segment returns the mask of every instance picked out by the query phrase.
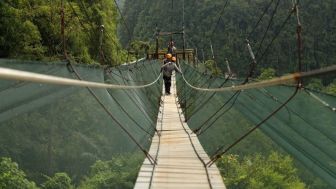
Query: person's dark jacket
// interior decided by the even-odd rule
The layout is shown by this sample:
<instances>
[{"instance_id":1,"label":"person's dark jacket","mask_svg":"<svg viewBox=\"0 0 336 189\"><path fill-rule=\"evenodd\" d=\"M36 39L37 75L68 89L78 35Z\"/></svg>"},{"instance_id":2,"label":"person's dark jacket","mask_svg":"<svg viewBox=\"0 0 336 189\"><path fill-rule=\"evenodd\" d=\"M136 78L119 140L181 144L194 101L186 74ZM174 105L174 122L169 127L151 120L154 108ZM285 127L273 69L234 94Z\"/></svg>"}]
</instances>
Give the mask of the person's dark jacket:
<instances>
[{"instance_id":1,"label":"person's dark jacket","mask_svg":"<svg viewBox=\"0 0 336 189\"><path fill-rule=\"evenodd\" d=\"M181 72L174 62L170 62L165 64L161 67L161 72L163 72L163 76L167 77L171 77L173 71L175 70L177 72L181 73Z\"/></svg>"}]
</instances>

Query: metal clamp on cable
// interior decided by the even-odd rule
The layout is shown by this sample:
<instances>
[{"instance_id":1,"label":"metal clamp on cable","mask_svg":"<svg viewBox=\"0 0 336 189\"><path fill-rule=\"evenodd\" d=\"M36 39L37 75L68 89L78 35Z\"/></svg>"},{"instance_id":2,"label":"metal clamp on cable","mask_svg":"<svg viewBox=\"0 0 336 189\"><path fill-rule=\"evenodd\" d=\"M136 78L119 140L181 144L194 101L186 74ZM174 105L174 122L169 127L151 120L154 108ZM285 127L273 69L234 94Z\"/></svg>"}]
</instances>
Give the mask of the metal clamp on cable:
<instances>
[{"instance_id":1,"label":"metal clamp on cable","mask_svg":"<svg viewBox=\"0 0 336 189\"><path fill-rule=\"evenodd\" d=\"M249 79L249 77L251 77L253 75L256 64L257 64L255 56L253 52L252 48L248 39L246 39L247 47L250 55L252 59L252 63L250 64L250 68L247 74L245 81L242 83L244 84L248 83Z\"/></svg>"},{"instance_id":2,"label":"metal clamp on cable","mask_svg":"<svg viewBox=\"0 0 336 189\"><path fill-rule=\"evenodd\" d=\"M246 39L246 41L249 53L253 61L253 63L257 64L256 63L256 61L255 56L253 52L252 48L248 39Z\"/></svg>"}]
</instances>

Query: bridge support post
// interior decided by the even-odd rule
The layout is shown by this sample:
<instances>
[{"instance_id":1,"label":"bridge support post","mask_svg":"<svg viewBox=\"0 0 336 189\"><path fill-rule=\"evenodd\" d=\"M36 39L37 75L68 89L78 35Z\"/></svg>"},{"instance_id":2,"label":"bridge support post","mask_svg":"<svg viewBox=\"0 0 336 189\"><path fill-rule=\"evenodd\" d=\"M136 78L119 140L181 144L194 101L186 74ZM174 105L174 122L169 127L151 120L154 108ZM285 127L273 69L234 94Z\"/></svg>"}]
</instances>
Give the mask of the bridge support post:
<instances>
[{"instance_id":1,"label":"bridge support post","mask_svg":"<svg viewBox=\"0 0 336 189\"><path fill-rule=\"evenodd\" d=\"M156 56L155 54L156 57L154 58L159 59L159 30L160 29L156 28Z\"/></svg>"},{"instance_id":2,"label":"bridge support post","mask_svg":"<svg viewBox=\"0 0 336 189\"><path fill-rule=\"evenodd\" d=\"M104 28L104 25L101 25L100 28L99 44L99 50L100 60L102 64L104 61L104 57L102 45L103 43Z\"/></svg>"},{"instance_id":3,"label":"bridge support post","mask_svg":"<svg viewBox=\"0 0 336 189\"><path fill-rule=\"evenodd\" d=\"M185 54L185 30L183 25L182 37L183 39L183 60L185 60L186 59Z\"/></svg>"}]
</instances>

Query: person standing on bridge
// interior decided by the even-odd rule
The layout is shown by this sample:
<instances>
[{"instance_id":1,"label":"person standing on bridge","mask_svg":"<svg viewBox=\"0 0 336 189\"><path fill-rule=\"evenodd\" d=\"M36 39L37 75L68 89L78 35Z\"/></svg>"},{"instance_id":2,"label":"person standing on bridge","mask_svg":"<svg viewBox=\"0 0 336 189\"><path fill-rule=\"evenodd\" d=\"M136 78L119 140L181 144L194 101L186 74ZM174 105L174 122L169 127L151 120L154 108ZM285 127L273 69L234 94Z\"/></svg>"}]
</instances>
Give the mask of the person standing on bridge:
<instances>
[{"instance_id":1,"label":"person standing on bridge","mask_svg":"<svg viewBox=\"0 0 336 189\"><path fill-rule=\"evenodd\" d=\"M170 41L168 45L168 50L167 51L168 53L173 55L174 57L176 55L175 51L176 53L176 48L174 42L175 41Z\"/></svg>"},{"instance_id":2,"label":"person standing on bridge","mask_svg":"<svg viewBox=\"0 0 336 189\"><path fill-rule=\"evenodd\" d=\"M161 71L159 72L163 72L163 76L165 88L165 93L168 95L170 95L171 81L172 72L175 70L176 72L181 73L180 69L176 66L175 61L176 63L176 57L172 57L172 61L165 64L161 67Z\"/></svg>"},{"instance_id":3,"label":"person standing on bridge","mask_svg":"<svg viewBox=\"0 0 336 189\"><path fill-rule=\"evenodd\" d=\"M163 62L165 64L169 62L171 62L172 54L169 53L165 55L165 58Z\"/></svg>"}]
</instances>

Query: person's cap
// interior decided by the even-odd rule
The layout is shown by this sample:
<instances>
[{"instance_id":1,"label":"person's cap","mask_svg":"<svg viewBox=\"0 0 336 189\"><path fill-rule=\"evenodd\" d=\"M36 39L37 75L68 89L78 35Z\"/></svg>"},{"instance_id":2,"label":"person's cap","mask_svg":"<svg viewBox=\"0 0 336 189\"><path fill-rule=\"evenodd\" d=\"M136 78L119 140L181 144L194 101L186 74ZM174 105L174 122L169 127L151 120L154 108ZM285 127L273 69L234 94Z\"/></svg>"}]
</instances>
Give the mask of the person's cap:
<instances>
[{"instance_id":1,"label":"person's cap","mask_svg":"<svg viewBox=\"0 0 336 189\"><path fill-rule=\"evenodd\" d=\"M168 59L172 58L172 54L168 53L167 55L166 53L166 58L168 58Z\"/></svg>"}]
</instances>

